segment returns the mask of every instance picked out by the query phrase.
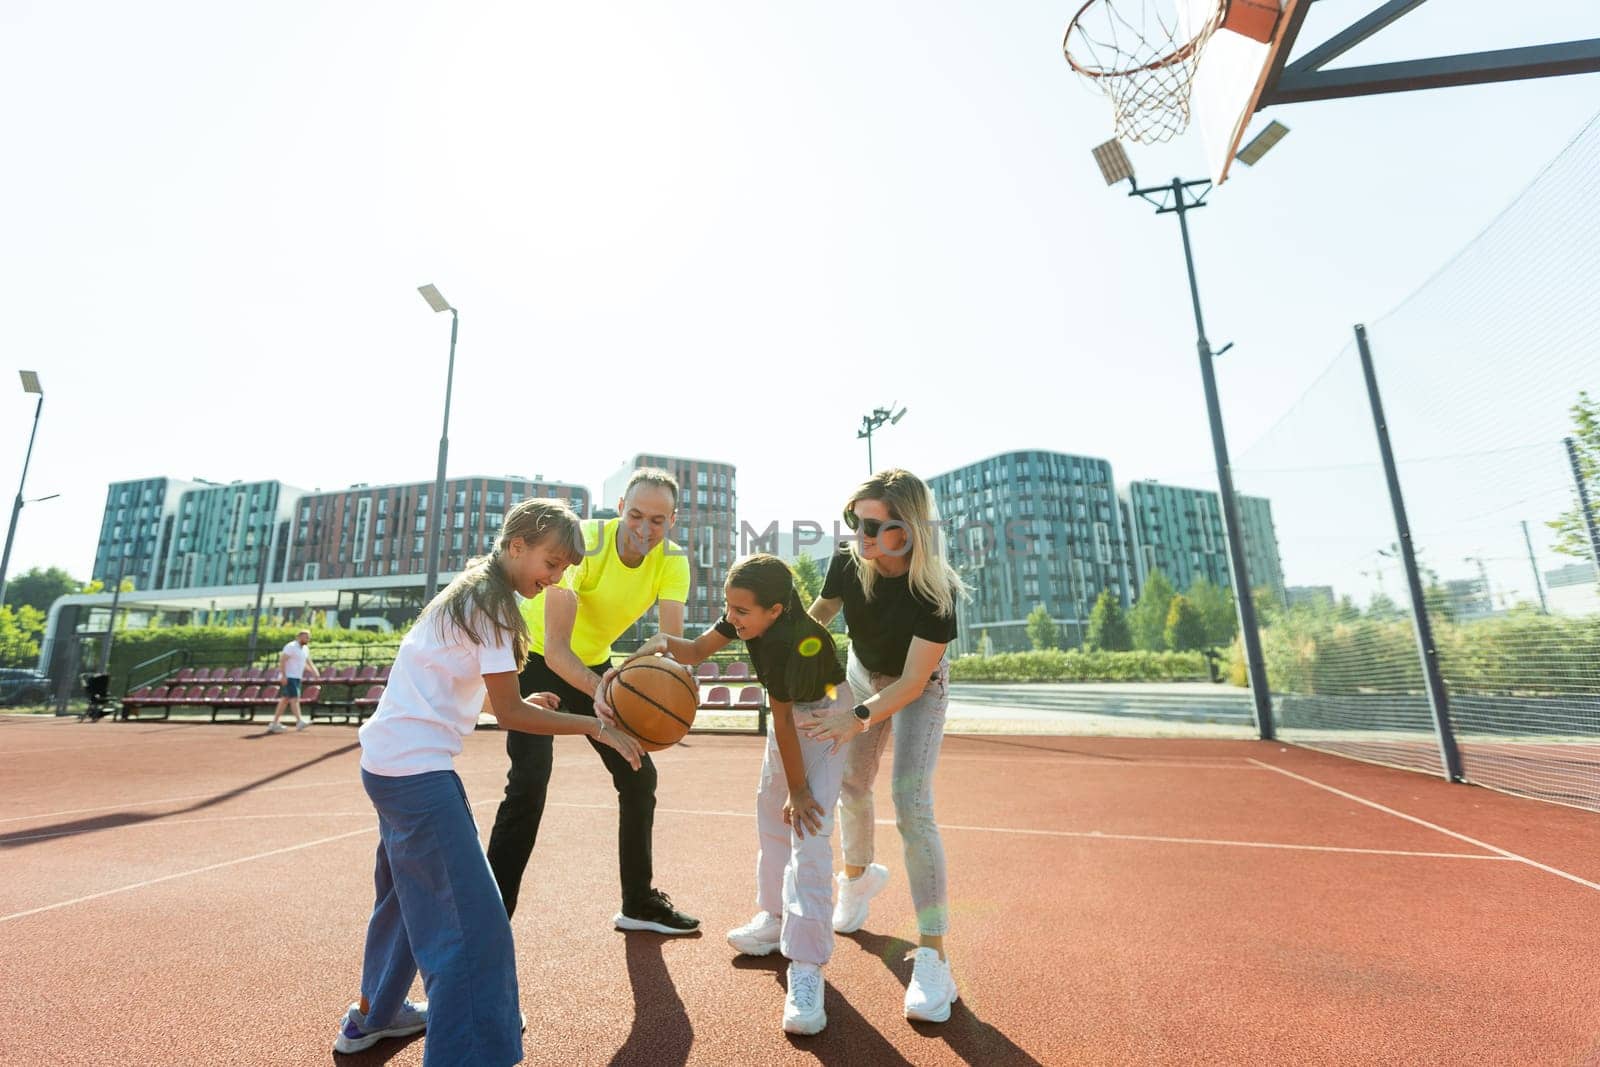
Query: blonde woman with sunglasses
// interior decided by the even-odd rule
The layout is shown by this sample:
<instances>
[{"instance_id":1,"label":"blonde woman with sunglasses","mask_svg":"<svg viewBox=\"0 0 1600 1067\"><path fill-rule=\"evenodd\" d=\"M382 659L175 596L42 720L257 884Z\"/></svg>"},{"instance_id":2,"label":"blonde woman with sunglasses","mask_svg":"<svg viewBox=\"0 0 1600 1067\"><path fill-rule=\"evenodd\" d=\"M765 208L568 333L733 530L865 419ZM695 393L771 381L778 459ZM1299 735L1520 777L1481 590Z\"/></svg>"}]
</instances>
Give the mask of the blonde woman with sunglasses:
<instances>
[{"instance_id":1,"label":"blonde woman with sunglasses","mask_svg":"<svg viewBox=\"0 0 1600 1067\"><path fill-rule=\"evenodd\" d=\"M926 484L908 471L893 469L878 473L854 490L845 508L845 521L857 537L833 556L820 596L811 604L810 615L825 626L842 610L849 635L848 682L861 703L812 718L805 732L846 751L838 810L845 868L838 876L833 926L840 933L855 932L866 923L872 899L888 882L888 868L874 861L873 787L883 751L894 737L893 798L920 935L904 1006L907 1019L946 1022L959 995L945 952L949 908L944 850L933 810L932 781L942 740L948 701L947 645L956 637L955 601L967 591L941 550L936 507Z\"/></svg>"}]
</instances>

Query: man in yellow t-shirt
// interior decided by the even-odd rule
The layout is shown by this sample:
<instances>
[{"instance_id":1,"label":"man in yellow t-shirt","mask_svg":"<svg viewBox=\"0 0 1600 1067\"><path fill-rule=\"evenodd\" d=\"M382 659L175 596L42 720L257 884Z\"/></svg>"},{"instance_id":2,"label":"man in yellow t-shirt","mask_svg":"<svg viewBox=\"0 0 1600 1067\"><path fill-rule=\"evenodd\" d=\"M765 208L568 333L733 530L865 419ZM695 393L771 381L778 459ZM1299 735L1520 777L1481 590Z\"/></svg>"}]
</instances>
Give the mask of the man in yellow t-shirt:
<instances>
[{"instance_id":1,"label":"man in yellow t-shirt","mask_svg":"<svg viewBox=\"0 0 1600 1067\"><path fill-rule=\"evenodd\" d=\"M582 564L568 570L561 582L521 605L530 630L530 654L519 680L523 695L546 690L558 694L563 711L592 715L601 676L609 669L612 643L654 605L659 607L659 632L681 637L691 574L687 555L665 537L677 520L678 485L668 472L643 468L633 475L619 504L619 519L585 521L586 554ZM698 929L699 920L678 912L666 895L654 888L651 850L657 772L647 752L636 772L609 747L593 745L610 772L619 797L619 855L623 905L612 921L618 929L686 935ZM507 751L511 761L503 802L499 806L486 852L509 916L514 913L522 876L536 840L552 767L552 737L507 731Z\"/></svg>"}]
</instances>

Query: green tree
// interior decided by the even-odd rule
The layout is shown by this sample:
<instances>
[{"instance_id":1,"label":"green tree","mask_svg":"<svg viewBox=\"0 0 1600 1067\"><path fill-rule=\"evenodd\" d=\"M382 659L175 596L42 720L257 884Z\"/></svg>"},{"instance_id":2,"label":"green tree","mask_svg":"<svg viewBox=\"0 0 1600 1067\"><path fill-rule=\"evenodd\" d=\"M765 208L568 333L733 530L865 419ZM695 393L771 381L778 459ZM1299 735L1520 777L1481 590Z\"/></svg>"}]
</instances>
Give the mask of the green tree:
<instances>
[{"instance_id":1,"label":"green tree","mask_svg":"<svg viewBox=\"0 0 1600 1067\"><path fill-rule=\"evenodd\" d=\"M1587 391L1579 391L1577 402L1569 410L1573 420L1573 438L1580 474L1588 490L1592 508L1600 506L1597 496L1600 480L1600 402L1591 399ZM1558 535L1553 549L1564 554L1586 560L1593 558L1588 528L1579 503L1575 499L1572 507L1547 525Z\"/></svg>"},{"instance_id":2,"label":"green tree","mask_svg":"<svg viewBox=\"0 0 1600 1067\"><path fill-rule=\"evenodd\" d=\"M1120 599L1112 594L1110 590L1101 591L1090 614L1086 643L1089 650L1108 651L1130 651L1134 647L1127 617L1121 607Z\"/></svg>"},{"instance_id":3,"label":"green tree","mask_svg":"<svg viewBox=\"0 0 1600 1067\"><path fill-rule=\"evenodd\" d=\"M1217 585L1205 578L1199 578L1192 584L1186 595L1190 603L1200 615L1205 635L1205 648L1220 648L1230 645L1237 632L1237 617L1236 608L1231 590Z\"/></svg>"},{"instance_id":4,"label":"green tree","mask_svg":"<svg viewBox=\"0 0 1600 1067\"><path fill-rule=\"evenodd\" d=\"M31 663L37 659L40 650L39 639L44 629L46 619L45 614L31 605L24 604L14 607L8 604L0 607L0 665L18 666Z\"/></svg>"},{"instance_id":5,"label":"green tree","mask_svg":"<svg viewBox=\"0 0 1600 1067\"><path fill-rule=\"evenodd\" d=\"M815 560L808 556L802 555L790 563L793 574L796 590L803 607L808 608L822 590L824 578Z\"/></svg>"},{"instance_id":6,"label":"green tree","mask_svg":"<svg viewBox=\"0 0 1600 1067\"><path fill-rule=\"evenodd\" d=\"M61 568L53 567L46 570L36 567L10 580L6 585L5 602L11 606L29 605L47 614L51 606L59 597L79 592L80 583Z\"/></svg>"},{"instance_id":7,"label":"green tree","mask_svg":"<svg viewBox=\"0 0 1600 1067\"><path fill-rule=\"evenodd\" d=\"M1058 648L1061 630L1043 603L1038 603L1028 617L1026 623L1026 629L1032 647L1035 651Z\"/></svg>"},{"instance_id":8,"label":"green tree","mask_svg":"<svg viewBox=\"0 0 1600 1067\"><path fill-rule=\"evenodd\" d=\"M1399 618L1403 613L1397 603L1384 592L1376 592L1371 598L1365 614L1372 619L1389 620Z\"/></svg>"},{"instance_id":9,"label":"green tree","mask_svg":"<svg viewBox=\"0 0 1600 1067\"><path fill-rule=\"evenodd\" d=\"M84 584L81 591L86 594L94 594L106 591L106 583L100 579L92 579ZM133 577L124 577L120 584L120 590L124 593L135 591L135 583Z\"/></svg>"},{"instance_id":10,"label":"green tree","mask_svg":"<svg viewBox=\"0 0 1600 1067\"><path fill-rule=\"evenodd\" d=\"M1204 621L1200 613L1186 596L1179 595L1172 598L1164 630L1164 636L1167 646L1173 651L1192 651L1207 647L1207 636Z\"/></svg>"},{"instance_id":11,"label":"green tree","mask_svg":"<svg viewBox=\"0 0 1600 1067\"><path fill-rule=\"evenodd\" d=\"M1141 594L1129 615L1129 623L1135 648L1144 651L1163 651L1166 647L1164 633L1166 621L1175 591L1170 581L1160 569L1153 569L1148 576Z\"/></svg>"}]
</instances>

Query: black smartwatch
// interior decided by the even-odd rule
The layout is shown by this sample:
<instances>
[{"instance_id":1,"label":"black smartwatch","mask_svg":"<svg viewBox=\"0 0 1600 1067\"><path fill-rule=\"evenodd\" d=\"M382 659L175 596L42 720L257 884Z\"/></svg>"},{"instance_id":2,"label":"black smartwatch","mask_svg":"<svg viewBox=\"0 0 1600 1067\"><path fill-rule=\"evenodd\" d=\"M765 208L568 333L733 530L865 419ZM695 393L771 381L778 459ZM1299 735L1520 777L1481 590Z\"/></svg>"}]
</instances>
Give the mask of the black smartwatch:
<instances>
[{"instance_id":1,"label":"black smartwatch","mask_svg":"<svg viewBox=\"0 0 1600 1067\"><path fill-rule=\"evenodd\" d=\"M862 726L862 733L866 732L871 723L871 711L863 704L858 704L853 709L853 713L860 722Z\"/></svg>"}]
</instances>

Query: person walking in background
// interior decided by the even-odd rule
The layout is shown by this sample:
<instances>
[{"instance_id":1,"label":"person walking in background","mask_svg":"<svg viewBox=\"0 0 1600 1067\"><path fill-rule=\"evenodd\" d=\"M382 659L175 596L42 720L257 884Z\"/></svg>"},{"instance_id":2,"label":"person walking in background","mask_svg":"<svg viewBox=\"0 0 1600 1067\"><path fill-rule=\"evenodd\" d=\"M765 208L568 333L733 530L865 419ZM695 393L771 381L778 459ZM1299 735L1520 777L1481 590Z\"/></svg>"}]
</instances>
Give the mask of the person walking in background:
<instances>
[{"instance_id":1,"label":"person walking in background","mask_svg":"<svg viewBox=\"0 0 1600 1067\"><path fill-rule=\"evenodd\" d=\"M311 678L317 677L318 673L309 652L310 630L301 629L293 640L284 646L278 663L281 691L268 732L273 734L283 732L285 728L280 720L286 708L293 711L296 730L303 730L310 724L309 719L303 717L300 700L303 683L309 670Z\"/></svg>"}]
</instances>

